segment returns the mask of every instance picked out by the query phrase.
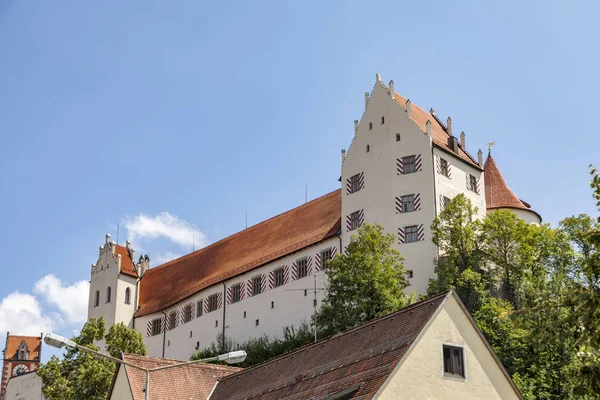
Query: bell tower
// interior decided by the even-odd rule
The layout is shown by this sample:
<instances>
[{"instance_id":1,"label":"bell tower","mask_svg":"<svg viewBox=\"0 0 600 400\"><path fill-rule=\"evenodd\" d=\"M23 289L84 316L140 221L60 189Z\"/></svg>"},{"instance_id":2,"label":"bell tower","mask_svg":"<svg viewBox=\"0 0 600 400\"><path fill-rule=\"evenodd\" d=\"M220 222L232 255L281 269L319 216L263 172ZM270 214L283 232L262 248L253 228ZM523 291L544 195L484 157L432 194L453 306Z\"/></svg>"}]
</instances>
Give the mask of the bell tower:
<instances>
[{"instance_id":1,"label":"bell tower","mask_svg":"<svg viewBox=\"0 0 600 400\"><path fill-rule=\"evenodd\" d=\"M41 345L43 334L39 337L31 336L12 336L7 332L6 344L3 353L3 358L2 377L0 389L0 399L5 392L8 381L11 377L20 375L37 370L39 366L41 357Z\"/></svg>"}]
</instances>

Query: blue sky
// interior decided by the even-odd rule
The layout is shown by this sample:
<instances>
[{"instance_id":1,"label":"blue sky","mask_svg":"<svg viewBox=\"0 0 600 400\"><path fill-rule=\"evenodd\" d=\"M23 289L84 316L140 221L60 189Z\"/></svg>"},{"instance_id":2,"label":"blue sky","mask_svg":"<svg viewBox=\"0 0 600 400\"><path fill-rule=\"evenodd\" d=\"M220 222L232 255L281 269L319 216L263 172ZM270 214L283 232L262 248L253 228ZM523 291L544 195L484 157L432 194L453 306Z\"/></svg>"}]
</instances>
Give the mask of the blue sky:
<instances>
[{"instance_id":1,"label":"blue sky","mask_svg":"<svg viewBox=\"0 0 600 400\"><path fill-rule=\"evenodd\" d=\"M119 223L119 242L132 237L135 249L149 253L153 264L192 250L191 235L197 248L244 228L246 210L250 225L303 203L306 183L309 200L339 187L340 149L348 147L353 134L353 121L362 115L365 91L370 91L378 71L386 83L394 78L396 90L425 109L434 108L442 119L452 116L454 130L467 132L467 149L473 153L495 140L493 154L510 187L552 224L569 215L586 212L595 215L588 185L588 164L600 166L599 133L594 120L598 105L600 59L597 50L599 3L579 1L577 8L558 1L447 2L267 1L200 2L196 1L105 1L101 2L1 0L0 5L0 243L0 344L5 332L32 333L51 329L68 336L81 326L87 311L87 279L107 231L115 240Z\"/></svg>"}]
</instances>

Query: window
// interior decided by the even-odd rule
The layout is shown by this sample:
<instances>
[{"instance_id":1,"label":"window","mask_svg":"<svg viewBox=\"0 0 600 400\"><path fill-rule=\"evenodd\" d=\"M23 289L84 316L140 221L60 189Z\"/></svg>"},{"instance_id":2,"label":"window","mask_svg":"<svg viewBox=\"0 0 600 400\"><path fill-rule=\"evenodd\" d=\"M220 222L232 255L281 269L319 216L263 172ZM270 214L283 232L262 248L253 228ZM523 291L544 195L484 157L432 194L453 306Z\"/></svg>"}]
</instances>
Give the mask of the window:
<instances>
[{"instance_id":1,"label":"window","mask_svg":"<svg viewBox=\"0 0 600 400\"><path fill-rule=\"evenodd\" d=\"M401 141L401 137L400 133L396 133L396 140L397 142Z\"/></svg>"},{"instance_id":2,"label":"window","mask_svg":"<svg viewBox=\"0 0 600 400\"><path fill-rule=\"evenodd\" d=\"M196 317L198 317L202 316L203 312L203 299L201 299L197 301L196 310Z\"/></svg>"},{"instance_id":3,"label":"window","mask_svg":"<svg viewBox=\"0 0 600 400\"><path fill-rule=\"evenodd\" d=\"M126 288L125 293L125 304L130 304L130 292L131 294L130 288Z\"/></svg>"},{"instance_id":4,"label":"window","mask_svg":"<svg viewBox=\"0 0 600 400\"><path fill-rule=\"evenodd\" d=\"M218 320L215 320L215 327L218 327Z\"/></svg>"},{"instance_id":5,"label":"window","mask_svg":"<svg viewBox=\"0 0 600 400\"><path fill-rule=\"evenodd\" d=\"M298 279L308 276L307 259L308 258L304 258L297 261L297 275Z\"/></svg>"},{"instance_id":6,"label":"window","mask_svg":"<svg viewBox=\"0 0 600 400\"><path fill-rule=\"evenodd\" d=\"M252 294L253 296L261 293L262 289L262 276L260 275L252 278Z\"/></svg>"},{"instance_id":7,"label":"window","mask_svg":"<svg viewBox=\"0 0 600 400\"><path fill-rule=\"evenodd\" d=\"M100 306L99 305L99 291L96 291L95 294L94 303L94 307Z\"/></svg>"},{"instance_id":8,"label":"window","mask_svg":"<svg viewBox=\"0 0 600 400\"><path fill-rule=\"evenodd\" d=\"M271 301L271 309L274 309L274 301Z\"/></svg>"},{"instance_id":9,"label":"window","mask_svg":"<svg viewBox=\"0 0 600 400\"><path fill-rule=\"evenodd\" d=\"M414 277L414 275L413 270L407 270L407 278L409 278L409 279Z\"/></svg>"},{"instance_id":10,"label":"window","mask_svg":"<svg viewBox=\"0 0 600 400\"><path fill-rule=\"evenodd\" d=\"M274 287L278 287L283 285L284 283L284 268L282 267L275 270L274 271Z\"/></svg>"},{"instance_id":11,"label":"window","mask_svg":"<svg viewBox=\"0 0 600 400\"><path fill-rule=\"evenodd\" d=\"M247 313L245 310L243 313L243 318L245 319L247 315Z\"/></svg>"},{"instance_id":12,"label":"window","mask_svg":"<svg viewBox=\"0 0 600 400\"><path fill-rule=\"evenodd\" d=\"M108 287L106 293L106 303L109 303L111 300L111 287Z\"/></svg>"},{"instance_id":13,"label":"window","mask_svg":"<svg viewBox=\"0 0 600 400\"><path fill-rule=\"evenodd\" d=\"M477 193L477 178L474 176L470 174L469 173L468 179L469 177L469 181L467 185L467 188L472 191L476 193Z\"/></svg>"},{"instance_id":14,"label":"window","mask_svg":"<svg viewBox=\"0 0 600 400\"><path fill-rule=\"evenodd\" d=\"M151 325L151 333L153 336L161 333L161 318L157 318L157 319L152 320Z\"/></svg>"},{"instance_id":15,"label":"window","mask_svg":"<svg viewBox=\"0 0 600 400\"><path fill-rule=\"evenodd\" d=\"M442 204L442 208L445 209L448 205L450 202L450 198L444 196L443 199Z\"/></svg>"},{"instance_id":16,"label":"window","mask_svg":"<svg viewBox=\"0 0 600 400\"><path fill-rule=\"evenodd\" d=\"M190 331L190 338L192 338L193 333L194 332Z\"/></svg>"},{"instance_id":17,"label":"window","mask_svg":"<svg viewBox=\"0 0 600 400\"><path fill-rule=\"evenodd\" d=\"M372 130L372 122L369 122L369 130Z\"/></svg>"},{"instance_id":18,"label":"window","mask_svg":"<svg viewBox=\"0 0 600 400\"><path fill-rule=\"evenodd\" d=\"M189 304L188 304L183 307L183 322L186 323L192 320L193 316L192 311L192 303L191 303Z\"/></svg>"},{"instance_id":19,"label":"window","mask_svg":"<svg viewBox=\"0 0 600 400\"><path fill-rule=\"evenodd\" d=\"M408 195L402 196L402 209L404 213L409 212L413 212L414 210L414 195L410 194L412 195Z\"/></svg>"},{"instance_id":20,"label":"window","mask_svg":"<svg viewBox=\"0 0 600 400\"><path fill-rule=\"evenodd\" d=\"M255 322L255 326L259 326L259 319L256 319Z\"/></svg>"},{"instance_id":21,"label":"window","mask_svg":"<svg viewBox=\"0 0 600 400\"><path fill-rule=\"evenodd\" d=\"M360 190L360 174L357 174L350 177L350 193L352 193L356 192Z\"/></svg>"},{"instance_id":22,"label":"window","mask_svg":"<svg viewBox=\"0 0 600 400\"><path fill-rule=\"evenodd\" d=\"M448 163L445 159L441 158L440 159L440 173L445 176L448 177L449 175Z\"/></svg>"},{"instance_id":23,"label":"window","mask_svg":"<svg viewBox=\"0 0 600 400\"><path fill-rule=\"evenodd\" d=\"M384 124L385 122L384 116L382 116L381 119L381 124Z\"/></svg>"},{"instance_id":24,"label":"window","mask_svg":"<svg viewBox=\"0 0 600 400\"><path fill-rule=\"evenodd\" d=\"M177 325L177 311L173 310L175 311L170 312L168 316L168 324L169 330L170 330L174 329Z\"/></svg>"},{"instance_id":25,"label":"window","mask_svg":"<svg viewBox=\"0 0 600 400\"><path fill-rule=\"evenodd\" d=\"M239 284L237 284L231 287L231 303L235 303L240 301L241 299L241 285Z\"/></svg>"},{"instance_id":26,"label":"window","mask_svg":"<svg viewBox=\"0 0 600 400\"><path fill-rule=\"evenodd\" d=\"M313 307L317 307L317 299L313 299Z\"/></svg>"},{"instance_id":27,"label":"window","mask_svg":"<svg viewBox=\"0 0 600 400\"><path fill-rule=\"evenodd\" d=\"M307 289L304 289L304 297L308 296L307 295Z\"/></svg>"},{"instance_id":28,"label":"window","mask_svg":"<svg viewBox=\"0 0 600 400\"><path fill-rule=\"evenodd\" d=\"M325 267L327 261L332 259L332 249L331 248L321 251L321 258L322 266Z\"/></svg>"},{"instance_id":29,"label":"window","mask_svg":"<svg viewBox=\"0 0 600 400\"><path fill-rule=\"evenodd\" d=\"M403 157L402 159L403 165L403 173L406 174L415 173L416 171L416 156L412 156Z\"/></svg>"},{"instance_id":30,"label":"window","mask_svg":"<svg viewBox=\"0 0 600 400\"><path fill-rule=\"evenodd\" d=\"M208 312L211 312L217 309L218 307L218 295L216 294L212 294L214 295L209 296L207 300L208 304Z\"/></svg>"},{"instance_id":31,"label":"window","mask_svg":"<svg viewBox=\"0 0 600 400\"><path fill-rule=\"evenodd\" d=\"M170 347L170 340L168 340L167 345L167 347Z\"/></svg>"},{"instance_id":32,"label":"window","mask_svg":"<svg viewBox=\"0 0 600 400\"><path fill-rule=\"evenodd\" d=\"M370 150L370 147L367 143L366 148L366 149L367 154Z\"/></svg>"},{"instance_id":33,"label":"window","mask_svg":"<svg viewBox=\"0 0 600 400\"><path fill-rule=\"evenodd\" d=\"M419 241L418 240L418 226L414 225L416 226L408 226L404 228L405 236L405 243L410 243Z\"/></svg>"},{"instance_id":34,"label":"window","mask_svg":"<svg viewBox=\"0 0 600 400\"><path fill-rule=\"evenodd\" d=\"M360 226L360 213L361 212L357 211L351 214L350 215L350 230L354 230Z\"/></svg>"},{"instance_id":35,"label":"window","mask_svg":"<svg viewBox=\"0 0 600 400\"><path fill-rule=\"evenodd\" d=\"M444 372L444 376L448 377L461 378L465 378L464 353L463 348L454 346L443 345L443 354Z\"/></svg>"}]
</instances>

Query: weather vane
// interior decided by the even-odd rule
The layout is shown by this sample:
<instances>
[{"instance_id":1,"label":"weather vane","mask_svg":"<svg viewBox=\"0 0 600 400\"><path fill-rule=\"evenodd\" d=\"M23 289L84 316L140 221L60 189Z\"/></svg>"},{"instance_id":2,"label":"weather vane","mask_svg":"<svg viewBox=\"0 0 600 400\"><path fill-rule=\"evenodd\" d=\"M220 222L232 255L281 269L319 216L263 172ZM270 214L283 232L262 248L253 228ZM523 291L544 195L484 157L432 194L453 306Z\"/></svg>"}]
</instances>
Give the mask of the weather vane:
<instances>
[{"instance_id":1,"label":"weather vane","mask_svg":"<svg viewBox=\"0 0 600 400\"><path fill-rule=\"evenodd\" d=\"M487 144L488 146L488 151L491 151L491 149L495 144L495 142L491 142Z\"/></svg>"}]
</instances>

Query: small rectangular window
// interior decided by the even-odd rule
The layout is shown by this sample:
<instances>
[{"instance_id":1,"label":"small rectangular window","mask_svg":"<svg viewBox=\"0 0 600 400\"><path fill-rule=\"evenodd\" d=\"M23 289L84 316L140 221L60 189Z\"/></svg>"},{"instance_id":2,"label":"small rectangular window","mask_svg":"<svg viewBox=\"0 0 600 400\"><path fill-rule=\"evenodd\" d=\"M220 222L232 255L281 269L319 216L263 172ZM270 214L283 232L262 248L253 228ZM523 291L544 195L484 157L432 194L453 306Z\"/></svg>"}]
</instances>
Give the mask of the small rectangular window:
<instances>
[{"instance_id":1,"label":"small rectangular window","mask_svg":"<svg viewBox=\"0 0 600 400\"><path fill-rule=\"evenodd\" d=\"M201 299L197 301L196 308L196 317L198 317L202 316L203 312L203 299Z\"/></svg>"},{"instance_id":2,"label":"small rectangular window","mask_svg":"<svg viewBox=\"0 0 600 400\"><path fill-rule=\"evenodd\" d=\"M218 327L218 320L215 320L215 327Z\"/></svg>"},{"instance_id":3,"label":"small rectangular window","mask_svg":"<svg viewBox=\"0 0 600 400\"><path fill-rule=\"evenodd\" d=\"M217 294L213 294L207 298L208 304L208 312L211 312L217 309L218 307L218 296Z\"/></svg>"},{"instance_id":4,"label":"small rectangular window","mask_svg":"<svg viewBox=\"0 0 600 400\"><path fill-rule=\"evenodd\" d=\"M271 301L271 309L274 309L274 301Z\"/></svg>"},{"instance_id":5,"label":"small rectangular window","mask_svg":"<svg viewBox=\"0 0 600 400\"><path fill-rule=\"evenodd\" d=\"M360 225L360 213L361 212L357 211L351 214L350 215L350 230L354 230L358 228Z\"/></svg>"},{"instance_id":6,"label":"small rectangular window","mask_svg":"<svg viewBox=\"0 0 600 400\"><path fill-rule=\"evenodd\" d=\"M183 322L186 323L192 320L193 317L192 312L192 304L190 303L183 307Z\"/></svg>"},{"instance_id":7,"label":"small rectangular window","mask_svg":"<svg viewBox=\"0 0 600 400\"><path fill-rule=\"evenodd\" d=\"M232 303L236 303L240 301L241 299L241 284L237 284L231 287L231 301Z\"/></svg>"},{"instance_id":8,"label":"small rectangular window","mask_svg":"<svg viewBox=\"0 0 600 400\"><path fill-rule=\"evenodd\" d=\"M406 174L415 173L416 171L416 156L412 155L412 156L403 157L402 162L403 160L403 173Z\"/></svg>"},{"instance_id":9,"label":"small rectangular window","mask_svg":"<svg viewBox=\"0 0 600 400\"><path fill-rule=\"evenodd\" d=\"M476 193L477 193L477 178L474 176L470 174L469 175L468 189Z\"/></svg>"},{"instance_id":10,"label":"small rectangular window","mask_svg":"<svg viewBox=\"0 0 600 400\"><path fill-rule=\"evenodd\" d=\"M245 319L247 315L247 313L245 310L243 313L243 318Z\"/></svg>"},{"instance_id":11,"label":"small rectangular window","mask_svg":"<svg viewBox=\"0 0 600 400\"><path fill-rule=\"evenodd\" d=\"M308 274L307 262L307 258L304 258L297 261L297 278L299 279L307 276Z\"/></svg>"},{"instance_id":12,"label":"small rectangular window","mask_svg":"<svg viewBox=\"0 0 600 400\"><path fill-rule=\"evenodd\" d=\"M253 296L261 293L262 289L262 275L259 275L252 278L252 294Z\"/></svg>"},{"instance_id":13,"label":"small rectangular window","mask_svg":"<svg viewBox=\"0 0 600 400\"><path fill-rule=\"evenodd\" d=\"M418 240L418 226L414 225L415 226L408 226L404 228L405 238L405 243L410 243L419 241Z\"/></svg>"},{"instance_id":14,"label":"small rectangular window","mask_svg":"<svg viewBox=\"0 0 600 400\"><path fill-rule=\"evenodd\" d=\"M464 353L463 348L454 346L443 345L443 354L444 372L444 376L448 377L461 378L465 378Z\"/></svg>"},{"instance_id":15,"label":"small rectangular window","mask_svg":"<svg viewBox=\"0 0 600 400\"><path fill-rule=\"evenodd\" d=\"M170 330L174 329L177 325L177 311L173 311L169 313L168 318L168 322L169 330Z\"/></svg>"},{"instance_id":16,"label":"small rectangular window","mask_svg":"<svg viewBox=\"0 0 600 400\"><path fill-rule=\"evenodd\" d=\"M255 322L255 326L259 326L259 319L256 319Z\"/></svg>"},{"instance_id":17,"label":"small rectangular window","mask_svg":"<svg viewBox=\"0 0 600 400\"><path fill-rule=\"evenodd\" d=\"M157 319L152 320L152 326L151 331L153 336L161 333L161 318L157 318Z\"/></svg>"},{"instance_id":18,"label":"small rectangular window","mask_svg":"<svg viewBox=\"0 0 600 400\"><path fill-rule=\"evenodd\" d=\"M446 159L440 158L440 173L444 176L448 177L449 175L448 163Z\"/></svg>"},{"instance_id":19,"label":"small rectangular window","mask_svg":"<svg viewBox=\"0 0 600 400\"><path fill-rule=\"evenodd\" d=\"M350 193L354 193L360 190L360 174L357 174L350 177Z\"/></svg>"},{"instance_id":20,"label":"small rectangular window","mask_svg":"<svg viewBox=\"0 0 600 400\"><path fill-rule=\"evenodd\" d=\"M405 271L407 272L407 278L409 278L409 279L414 277L414 275L413 270L409 270Z\"/></svg>"},{"instance_id":21,"label":"small rectangular window","mask_svg":"<svg viewBox=\"0 0 600 400\"><path fill-rule=\"evenodd\" d=\"M415 196L411 194L412 195L408 195L402 196L402 208L404 213L409 212L413 212L414 210L414 198Z\"/></svg>"},{"instance_id":22,"label":"small rectangular window","mask_svg":"<svg viewBox=\"0 0 600 400\"><path fill-rule=\"evenodd\" d=\"M284 283L284 268L282 267L277 269L275 269L273 274L274 276L274 287L278 287L283 285Z\"/></svg>"}]
</instances>

